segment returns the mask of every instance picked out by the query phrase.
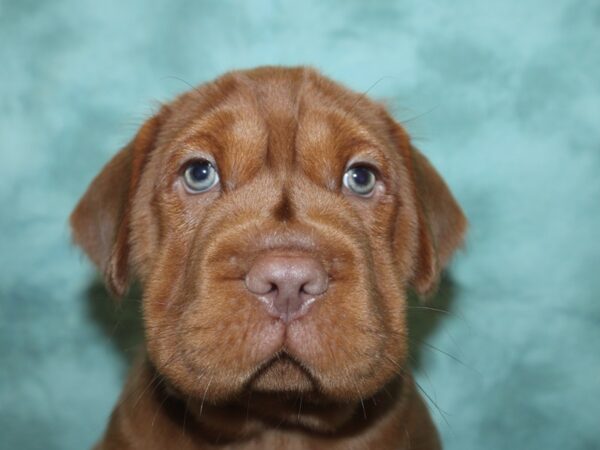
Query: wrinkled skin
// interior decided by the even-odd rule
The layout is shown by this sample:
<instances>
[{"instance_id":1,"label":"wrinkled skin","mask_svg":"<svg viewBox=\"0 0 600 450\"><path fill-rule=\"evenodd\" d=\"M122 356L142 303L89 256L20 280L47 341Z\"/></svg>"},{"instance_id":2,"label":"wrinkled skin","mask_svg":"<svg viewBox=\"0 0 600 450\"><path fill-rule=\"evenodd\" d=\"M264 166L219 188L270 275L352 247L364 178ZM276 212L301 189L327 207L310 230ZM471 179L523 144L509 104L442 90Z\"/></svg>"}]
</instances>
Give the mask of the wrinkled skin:
<instances>
[{"instance_id":1,"label":"wrinkled skin","mask_svg":"<svg viewBox=\"0 0 600 450\"><path fill-rule=\"evenodd\" d=\"M311 69L270 67L231 73L183 95L160 110L96 178L71 217L75 239L103 272L112 291L122 295L131 279L138 279L142 287L147 352L135 367L100 448L379 448L438 448L437 436L426 409L414 388L407 364L406 291L411 288L424 295L434 289L440 272L462 240L466 221L444 182L382 106L327 79ZM319 262L328 275L328 290L315 299L306 315L287 323L271 316L246 286L244 279L261 254L305 255ZM182 174L190 160L208 159L218 171L220 182L205 193L190 193ZM357 164L368 165L377 175L376 185L370 197L358 196L342 183L345 171Z\"/></svg>"}]
</instances>

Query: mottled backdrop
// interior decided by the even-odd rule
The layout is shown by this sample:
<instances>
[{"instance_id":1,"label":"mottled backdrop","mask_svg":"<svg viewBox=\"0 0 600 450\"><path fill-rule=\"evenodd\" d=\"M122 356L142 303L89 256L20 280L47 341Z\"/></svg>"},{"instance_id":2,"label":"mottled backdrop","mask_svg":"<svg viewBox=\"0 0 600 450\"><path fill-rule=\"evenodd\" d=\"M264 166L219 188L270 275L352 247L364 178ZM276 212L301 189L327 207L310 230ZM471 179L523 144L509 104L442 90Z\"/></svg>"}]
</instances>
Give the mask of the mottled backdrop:
<instances>
[{"instance_id":1,"label":"mottled backdrop","mask_svg":"<svg viewBox=\"0 0 600 450\"><path fill-rule=\"evenodd\" d=\"M416 331L414 363L447 449L599 449L600 445L600 5L598 1L349 1L184 1L0 0L0 448L10 450L64 450L88 448L99 436L119 392L138 335L137 304L132 298L118 306L108 300L89 263L70 243L66 221L70 210L93 176L163 100L230 69L266 64L310 64L353 88L387 101L398 120L405 122L416 142L445 176L470 218L471 227L466 249L455 258L450 277L432 306L450 311L410 310Z\"/></svg>"}]
</instances>

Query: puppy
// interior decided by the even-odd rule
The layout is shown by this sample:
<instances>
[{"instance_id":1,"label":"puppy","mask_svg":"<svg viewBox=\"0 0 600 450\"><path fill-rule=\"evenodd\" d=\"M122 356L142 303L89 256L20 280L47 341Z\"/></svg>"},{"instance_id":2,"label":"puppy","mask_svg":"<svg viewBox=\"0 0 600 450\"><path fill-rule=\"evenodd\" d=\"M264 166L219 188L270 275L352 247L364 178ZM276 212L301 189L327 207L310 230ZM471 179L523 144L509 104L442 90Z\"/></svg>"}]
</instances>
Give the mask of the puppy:
<instances>
[{"instance_id":1,"label":"puppy","mask_svg":"<svg viewBox=\"0 0 600 450\"><path fill-rule=\"evenodd\" d=\"M445 183L384 107L307 68L262 67L252 70L231 72L164 105L95 178L70 217L74 239L104 275L109 291L120 297L133 279L142 286L145 351L133 369L98 449L180 450L205 449L439 449L440 445L434 425L412 379L407 362L406 292L410 289L425 295L433 290L445 265L462 241L467 221Z\"/></svg>"}]
</instances>

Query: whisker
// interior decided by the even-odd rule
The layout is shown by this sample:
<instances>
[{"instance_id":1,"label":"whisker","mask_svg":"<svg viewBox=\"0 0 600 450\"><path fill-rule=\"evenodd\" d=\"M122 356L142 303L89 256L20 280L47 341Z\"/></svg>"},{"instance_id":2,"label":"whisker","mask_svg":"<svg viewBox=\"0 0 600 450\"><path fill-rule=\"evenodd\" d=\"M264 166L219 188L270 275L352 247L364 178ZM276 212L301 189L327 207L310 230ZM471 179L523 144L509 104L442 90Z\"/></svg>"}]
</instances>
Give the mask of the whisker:
<instances>
[{"instance_id":1,"label":"whisker","mask_svg":"<svg viewBox=\"0 0 600 450\"><path fill-rule=\"evenodd\" d=\"M379 83L385 79L387 79L396 78L392 76L382 76L377 80L366 90L360 94L357 100L353 103L349 109L350 113L354 108L355 106L363 100L367 98L367 96L371 90L375 88Z\"/></svg>"},{"instance_id":2,"label":"whisker","mask_svg":"<svg viewBox=\"0 0 600 450\"><path fill-rule=\"evenodd\" d=\"M433 397L437 402L437 392L433 383L426 369L421 367L421 371L425 377L429 385L433 391ZM414 365L414 362L410 356L409 357L409 361L411 361Z\"/></svg>"},{"instance_id":3,"label":"whisker","mask_svg":"<svg viewBox=\"0 0 600 450\"><path fill-rule=\"evenodd\" d=\"M418 305L409 305L408 304L407 309L420 310L424 310L437 312L442 313L448 315L453 315L453 313L447 310L437 308L433 307Z\"/></svg>"},{"instance_id":4,"label":"whisker","mask_svg":"<svg viewBox=\"0 0 600 450\"><path fill-rule=\"evenodd\" d=\"M419 341L419 343L429 349L437 351L446 356L447 356L464 367L470 370L471 370L480 376L484 376L478 370L473 367L470 366L465 363L457 357L435 346L424 341Z\"/></svg>"},{"instance_id":5,"label":"whisker","mask_svg":"<svg viewBox=\"0 0 600 450\"><path fill-rule=\"evenodd\" d=\"M135 409L143 397L152 386L158 381L159 385L164 382L162 377L157 370L150 380L142 391L139 395L135 402L134 401L133 408ZM179 357L179 352L176 350L166 361L163 365L169 365L178 355ZM152 392L154 392L156 388L154 385Z\"/></svg>"},{"instance_id":6,"label":"whisker","mask_svg":"<svg viewBox=\"0 0 600 450\"><path fill-rule=\"evenodd\" d=\"M427 399L436 409L442 418L449 427L452 428L449 422L445 416L449 414L442 410L437 403L425 390L418 382L414 377L411 378L417 387L423 394ZM388 357L385 358L395 366L402 372L398 374L406 374L405 369L395 361Z\"/></svg>"},{"instance_id":7,"label":"whisker","mask_svg":"<svg viewBox=\"0 0 600 450\"><path fill-rule=\"evenodd\" d=\"M348 368L346 366L344 369L346 373L347 379L352 382L357 393L359 397L364 419L366 420L367 419L367 415L366 410L364 403L363 396L359 388L354 379L351 375Z\"/></svg>"},{"instance_id":8,"label":"whisker","mask_svg":"<svg viewBox=\"0 0 600 450\"><path fill-rule=\"evenodd\" d=\"M204 391L203 397L202 398L198 417L201 417L203 410L204 403L209 389L211 384L213 380L214 374L210 379Z\"/></svg>"},{"instance_id":9,"label":"whisker","mask_svg":"<svg viewBox=\"0 0 600 450\"><path fill-rule=\"evenodd\" d=\"M182 83L189 87L197 93L201 95L201 91L199 87L193 85L179 77L171 75L169 76L165 76L160 79L163 80L172 79Z\"/></svg>"},{"instance_id":10,"label":"whisker","mask_svg":"<svg viewBox=\"0 0 600 450\"><path fill-rule=\"evenodd\" d=\"M448 413L442 410L437 403L431 397L421 386L415 379L414 382L417 387L429 401L431 403L432 403L437 410L438 412L450 429L452 429L452 427L449 422L446 416Z\"/></svg>"},{"instance_id":11,"label":"whisker","mask_svg":"<svg viewBox=\"0 0 600 450\"><path fill-rule=\"evenodd\" d=\"M300 421L302 405L303 403L303 396L304 395L300 394L299 399L299 406L297 416L297 420Z\"/></svg>"},{"instance_id":12,"label":"whisker","mask_svg":"<svg viewBox=\"0 0 600 450\"><path fill-rule=\"evenodd\" d=\"M440 107L437 105L432 107L424 112L413 116L406 119L402 119L399 121L403 124L404 124L417 120L431 113Z\"/></svg>"}]
</instances>

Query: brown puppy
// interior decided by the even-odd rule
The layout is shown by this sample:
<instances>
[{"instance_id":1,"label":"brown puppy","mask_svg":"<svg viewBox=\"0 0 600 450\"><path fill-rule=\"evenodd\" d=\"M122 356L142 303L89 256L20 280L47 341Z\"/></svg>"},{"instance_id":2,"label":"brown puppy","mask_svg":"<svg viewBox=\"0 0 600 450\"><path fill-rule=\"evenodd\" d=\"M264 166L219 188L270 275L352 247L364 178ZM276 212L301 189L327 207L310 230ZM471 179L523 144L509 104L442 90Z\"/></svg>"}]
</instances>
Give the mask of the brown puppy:
<instances>
[{"instance_id":1,"label":"brown puppy","mask_svg":"<svg viewBox=\"0 0 600 450\"><path fill-rule=\"evenodd\" d=\"M434 449L440 446L428 412L414 386L407 364L406 289L424 294L435 288L440 272L462 240L467 222L447 187L428 161L412 147L408 136L381 106L308 69L268 67L229 73L174 100L146 122L131 143L121 150L94 180L70 218L75 239L104 274L109 288L118 296L124 293L131 279L139 280L142 287L147 351L134 368L99 449Z\"/></svg>"}]
</instances>

